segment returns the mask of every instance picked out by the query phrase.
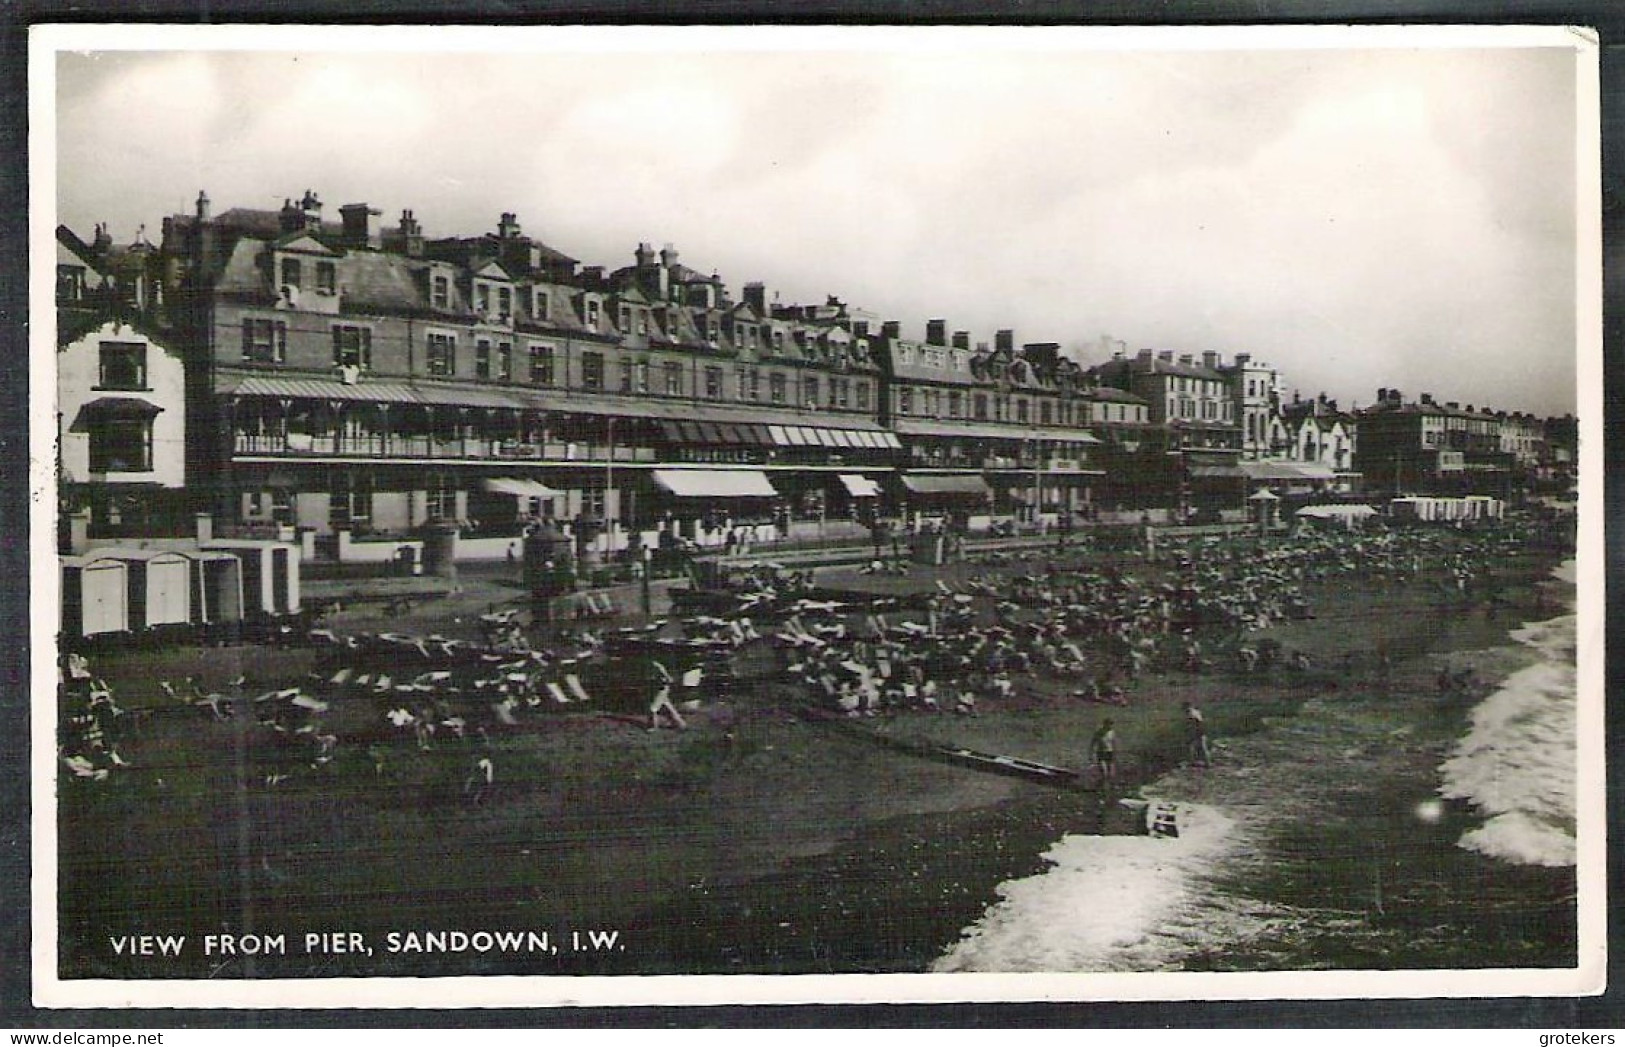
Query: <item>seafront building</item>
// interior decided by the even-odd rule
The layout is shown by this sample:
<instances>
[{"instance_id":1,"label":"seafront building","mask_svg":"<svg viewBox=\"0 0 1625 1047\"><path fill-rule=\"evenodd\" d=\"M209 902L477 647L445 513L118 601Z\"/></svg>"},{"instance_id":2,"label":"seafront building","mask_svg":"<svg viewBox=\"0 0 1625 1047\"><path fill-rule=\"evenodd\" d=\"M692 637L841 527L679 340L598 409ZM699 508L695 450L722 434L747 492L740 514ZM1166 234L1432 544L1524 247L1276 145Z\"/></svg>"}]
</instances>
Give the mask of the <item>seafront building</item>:
<instances>
[{"instance_id":1,"label":"seafront building","mask_svg":"<svg viewBox=\"0 0 1625 1047\"><path fill-rule=\"evenodd\" d=\"M274 210L214 209L207 195L163 222L162 242L115 247L104 228L89 242L59 229L57 261L65 507L100 534L206 514L218 534L299 537L308 556L345 558L362 543L455 528L470 556L510 554L525 522L551 519L594 555L681 541L712 547L739 540L865 537L877 517L985 528L1000 521L1063 528L1114 514L1240 519L1259 487L1356 490L1361 474L1393 478L1399 490L1508 461L1545 462L1555 444L1535 419L1424 403L1412 411L1384 396L1366 412L1284 403L1282 375L1254 356L1137 351L1107 339L1094 367L1071 358L1057 342L1017 343L1013 330L998 330L990 346L939 318L926 321L922 338L832 296L817 304L782 304L761 282L746 282L736 297L719 273L688 265L673 246L636 245L624 267L590 266L525 232L512 212L483 235L430 238L412 209L390 224L364 202L339 206L336 222L309 191Z\"/></svg>"}]
</instances>

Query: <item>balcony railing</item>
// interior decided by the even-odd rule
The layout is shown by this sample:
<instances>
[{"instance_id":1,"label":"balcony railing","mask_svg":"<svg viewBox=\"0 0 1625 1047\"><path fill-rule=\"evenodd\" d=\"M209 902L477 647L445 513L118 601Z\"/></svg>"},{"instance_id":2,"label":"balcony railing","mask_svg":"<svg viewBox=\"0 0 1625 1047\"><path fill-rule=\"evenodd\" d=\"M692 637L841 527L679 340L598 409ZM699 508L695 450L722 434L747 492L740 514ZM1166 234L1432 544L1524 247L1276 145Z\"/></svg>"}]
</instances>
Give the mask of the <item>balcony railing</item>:
<instances>
[{"instance_id":1,"label":"balcony railing","mask_svg":"<svg viewBox=\"0 0 1625 1047\"><path fill-rule=\"evenodd\" d=\"M301 433L277 434L235 433L234 453L242 455L381 457L423 459L483 459L547 461L652 463L659 460L654 447L581 443L533 443L487 438L448 438L419 435L392 435L376 434L321 436Z\"/></svg>"}]
</instances>

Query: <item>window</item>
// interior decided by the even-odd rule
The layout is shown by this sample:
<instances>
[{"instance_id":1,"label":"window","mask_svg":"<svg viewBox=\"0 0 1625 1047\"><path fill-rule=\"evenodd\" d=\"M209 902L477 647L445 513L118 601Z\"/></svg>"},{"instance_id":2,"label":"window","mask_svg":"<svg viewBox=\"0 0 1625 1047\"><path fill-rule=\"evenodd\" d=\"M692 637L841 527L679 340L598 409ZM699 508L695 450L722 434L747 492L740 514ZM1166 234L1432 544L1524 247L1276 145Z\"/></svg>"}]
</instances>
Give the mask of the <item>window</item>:
<instances>
[{"instance_id":1,"label":"window","mask_svg":"<svg viewBox=\"0 0 1625 1047\"><path fill-rule=\"evenodd\" d=\"M57 269L56 300L58 304L76 303L85 297L85 269L79 266L59 265Z\"/></svg>"},{"instance_id":2,"label":"window","mask_svg":"<svg viewBox=\"0 0 1625 1047\"><path fill-rule=\"evenodd\" d=\"M426 488L427 514L430 520L451 520L456 518L456 488L448 483L445 474L435 474L429 478Z\"/></svg>"},{"instance_id":3,"label":"window","mask_svg":"<svg viewBox=\"0 0 1625 1047\"><path fill-rule=\"evenodd\" d=\"M512 382L513 372L513 357L512 344L506 341L498 343L497 368L497 381L504 383Z\"/></svg>"},{"instance_id":4,"label":"window","mask_svg":"<svg viewBox=\"0 0 1625 1047\"><path fill-rule=\"evenodd\" d=\"M649 392L649 376L650 366L648 361L644 360L636 363L635 369L634 388L636 392L645 394Z\"/></svg>"},{"instance_id":5,"label":"window","mask_svg":"<svg viewBox=\"0 0 1625 1047\"><path fill-rule=\"evenodd\" d=\"M808 407L816 407L819 402L819 379L813 376L805 376L802 381L803 404Z\"/></svg>"},{"instance_id":6,"label":"window","mask_svg":"<svg viewBox=\"0 0 1625 1047\"><path fill-rule=\"evenodd\" d=\"M475 373L477 378L484 380L490 380L492 372L492 341L482 338L477 340L476 345Z\"/></svg>"},{"instance_id":7,"label":"window","mask_svg":"<svg viewBox=\"0 0 1625 1047\"><path fill-rule=\"evenodd\" d=\"M554 346L542 344L532 344L529 349L531 366L531 384L549 386L555 384Z\"/></svg>"},{"instance_id":8,"label":"window","mask_svg":"<svg viewBox=\"0 0 1625 1047\"><path fill-rule=\"evenodd\" d=\"M782 373L771 373L769 379L769 393L770 401L775 404L785 404L787 388L786 376Z\"/></svg>"},{"instance_id":9,"label":"window","mask_svg":"<svg viewBox=\"0 0 1625 1047\"><path fill-rule=\"evenodd\" d=\"M333 327L334 363L339 366L352 366L365 370L370 369L370 329L360 327L340 325Z\"/></svg>"},{"instance_id":10,"label":"window","mask_svg":"<svg viewBox=\"0 0 1625 1047\"><path fill-rule=\"evenodd\" d=\"M784 347L784 333L782 329L775 329L772 333L772 344L774 352L782 352Z\"/></svg>"},{"instance_id":11,"label":"window","mask_svg":"<svg viewBox=\"0 0 1625 1047\"><path fill-rule=\"evenodd\" d=\"M281 285L297 288L301 285L302 268L300 260L296 258L284 258L281 264Z\"/></svg>"},{"instance_id":12,"label":"window","mask_svg":"<svg viewBox=\"0 0 1625 1047\"><path fill-rule=\"evenodd\" d=\"M490 285L483 283L475 283L475 302L476 310L479 314L484 315L490 313Z\"/></svg>"},{"instance_id":13,"label":"window","mask_svg":"<svg viewBox=\"0 0 1625 1047\"><path fill-rule=\"evenodd\" d=\"M126 472L150 472L152 468L152 422L150 418L102 418L93 423L89 435L89 467L92 473Z\"/></svg>"},{"instance_id":14,"label":"window","mask_svg":"<svg viewBox=\"0 0 1625 1047\"><path fill-rule=\"evenodd\" d=\"M704 372L705 380L705 396L709 399L722 399L723 373L721 367L707 367Z\"/></svg>"},{"instance_id":15,"label":"window","mask_svg":"<svg viewBox=\"0 0 1625 1047\"><path fill-rule=\"evenodd\" d=\"M988 397L984 394L975 394L973 401L973 412L975 420L986 420L988 416Z\"/></svg>"},{"instance_id":16,"label":"window","mask_svg":"<svg viewBox=\"0 0 1625 1047\"><path fill-rule=\"evenodd\" d=\"M632 321L632 311L630 307L626 305L622 305L619 309L619 317L618 324L620 329L624 332L630 332Z\"/></svg>"},{"instance_id":17,"label":"window","mask_svg":"<svg viewBox=\"0 0 1625 1047\"><path fill-rule=\"evenodd\" d=\"M605 382L605 362L602 353L586 352L581 356L582 372L582 387L591 391L603 391Z\"/></svg>"},{"instance_id":18,"label":"window","mask_svg":"<svg viewBox=\"0 0 1625 1047\"><path fill-rule=\"evenodd\" d=\"M450 308L450 282L448 276L436 274L431 279L431 303L433 308L442 310Z\"/></svg>"},{"instance_id":19,"label":"window","mask_svg":"<svg viewBox=\"0 0 1625 1047\"><path fill-rule=\"evenodd\" d=\"M663 369L665 377L665 391L668 396L681 396L683 391L682 372L682 364L675 362L668 362L663 364Z\"/></svg>"},{"instance_id":20,"label":"window","mask_svg":"<svg viewBox=\"0 0 1625 1047\"><path fill-rule=\"evenodd\" d=\"M633 361L628 359L620 361L620 392L629 393L633 391L633 374L634 366Z\"/></svg>"},{"instance_id":21,"label":"window","mask_svg":"<svg viewBox=\"0 0 1625 1047\"><path fill-rule=\"evenodd\" d=\"M963 411L963 395L960 391L954 390L950 390L948 394L948 410L950 418L961 418Z\"/></svg>"},{"instance_id":22,"label":"window","mask_svg":"<svg viewBox=\"0 0 1625 1047\"><path fill-rule=\"evenodd\" d=\"M352 470L334 469L331 474L330 499L330 524L336 528L347 528L370 521L372 506L372 477L368 474Z\"/></svg>"},{"instance_id":23,"label":"window","mask_svg":"<svg viewBox=\"0 0 1625 1047\"><path fill-rule=\"evenodd\" d=\"M316 262L317 293L331 295L336 293L336 267L334 262Z\"/></svg>"},{"instance_id":24,"label":"window","mask_svg":"<svg viewBox=\"0 0 1625 1047\"><path fill-rule=\"evenodd\" d=\"M756 401L760 399L760 372L754 368L748 371L748 399L752 401Z\"/></svg>"},{"instance_id":25,"label":"window","mask_svg":"<svg viewBox=\"0 0 1625 1047\"><path fill-rule=\"evenodd\" d=\"M538 321L550 321L551 307L550 296L546 290L538 288L535 292L534 301L534 316Z\"/></svg>"},{"instance_id":26,"label":"window","mask_svg":"<svg viewBox=\"0 0 1625 1047\"><path fill-rule=\"evenodd\" d=\"M913 392L912 388L906 386L899 389L898 396L898 413L904 415L910 415L913 411Z\"/></svg>"},{"instance_id":27,"label":"window","mask_svg":"<svg viewBox=\"0 0 1625 1047\"><path fill-rule=\"evenodd\" d=\"M600 315L600 303L595 299L589 299L586 303L586 321L589 326L595 328L599 325Z\"/></svg>"},{"instance_id":28,"label":"window","mask_svg":"<svg viewBox=\"0 0 1625 1047\"><path fill-rule=\"evenodd\" d=\"M512 289L506 286L497 288L498 315L501 320L506 321L512 317Z\"/></svg>"},{"instance_id":29,"label":"window","mask_svg":"<svg viewBox=\"0 0 1625 1047\"><path fill-rule=\"evenodd\" d=\"M856 397L856 409L865 411L869 409L870 403L870 389L868 381L858 380L855 385Z\"/></svg>"},{"instance_id":30,"label":"window","mask_svg":"<svg viewBox=\"0 0 1625 1047\"><path fill-rule=\"evenodd\" d=\"M243 322L243 340L242 355L244 360L277 363L284 363L286 355L286 325L281 321L246 317Z\"/></svg>"},{"instance_id":31,"label":"window","mask_svg":"<svg viewBox=\"0 0 1625 1047\"><path fill-rule=\"evenodd\" d=\"M1029 401L1023 398L1016 400L1016 417L1017 421L1024 424L1029 422Z\"/></svg>"},{"instance_id":32,"label":"window","mask_svg":"<svg viewBox=\"0 0 1625 1047\"><path fill-rule=\"evenodd\" d=\"M456 341L453 335L441 333L431 333L426 337L428 373L434 376L451 376L455 374L456 368L455 357Z\"/></svg>"},{"instance_id":33,"label":"window","mask_svg":"<svg viewBox=\"0 0 1625 1047\"><path fill-rule=\"evenodd\" d=\"M851 382L847 379L832 380L832 385L836 391L834 405L843 409L849 407Z\"/></svg>"},{"instance_id":34,"label":"window","mask_svg":"<svg viewBox=\"0 0 1625 1047\"><path fill-rule=\"evenodd\" d=\"M639 335L646 336L650 333L650 315L648 309L641 309L637 311L637 332Z\"/></svg>"}]
</instances>

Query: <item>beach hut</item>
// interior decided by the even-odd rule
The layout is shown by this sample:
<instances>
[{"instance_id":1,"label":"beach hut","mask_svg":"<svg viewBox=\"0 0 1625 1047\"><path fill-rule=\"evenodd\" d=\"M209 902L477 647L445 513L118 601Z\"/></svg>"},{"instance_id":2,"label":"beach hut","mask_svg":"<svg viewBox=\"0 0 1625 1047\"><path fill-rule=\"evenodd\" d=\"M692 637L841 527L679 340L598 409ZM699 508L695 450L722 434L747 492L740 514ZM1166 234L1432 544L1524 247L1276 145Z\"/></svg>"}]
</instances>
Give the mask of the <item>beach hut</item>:
<instances>
[{"instance_id":1,"label":"beach hut","mask_svg":"<svg viewBox=\"0 0 1625 1047\"><path fill-rule=\"evenodd\" d=\"M244 614L243 561L232 553L218 550L201 550L192 556L194 566L193 583L193 611L196 622L208 624L226 624L242 621Z\"/></svg>"},{"instance_id":2,"label":"beach hut","mask_svg":"<svg viewBox=\"0 0 1625 1047\"><path fill-rule=\"evenodd\" d=\"M92 550L93 556L123 562L126 567L129 627L134 631L170 625L185 625L191 621L193 567L191 558L179 551L128 547L110 547Z\"/></svg>"},{"instance_id":3,"label":"beach hut","mask_svg":"<svg viewBox=\"0 0 1625 1047\"><path fill-rule=\"evenodd\" d=\"M129 630L127 565L123 561L96 557L62 557L62 632L69 637L90 637L108 633L124 632Z\"/></svg>"},{"instance_id":4,"label":"beach hut","mask_svg":"<svg viewBox=\"0 0 1625 1047\"><path fill-rule=\"evenodd\" d=\"M298 613L300 606L300 561L297 547L291 543L268 540L238 539L214 539L201 544L204 550L226 552L238 558L242 564L241 577L245 615L285 616Z\"/></svg>"}]
</instances>

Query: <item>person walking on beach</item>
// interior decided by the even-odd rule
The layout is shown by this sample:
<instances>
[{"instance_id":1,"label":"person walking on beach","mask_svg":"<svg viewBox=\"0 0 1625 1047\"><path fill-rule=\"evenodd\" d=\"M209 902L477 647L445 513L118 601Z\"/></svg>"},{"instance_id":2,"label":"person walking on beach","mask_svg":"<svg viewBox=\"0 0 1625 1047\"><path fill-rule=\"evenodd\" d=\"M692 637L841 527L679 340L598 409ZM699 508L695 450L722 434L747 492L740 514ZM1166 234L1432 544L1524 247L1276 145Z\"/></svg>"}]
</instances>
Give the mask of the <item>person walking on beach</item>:
<instances>
[{"instance_id":1,"label":"person walking on beach","mask_svg":"<svg viewBox=\"0 0 1625 1047\"><path fill-rule=\"evenodd\" d=\"M1100 776L1100 786L1103 790L1116 787L1116 760L1117 736L1113 719L1109 717L1103 720L1091 739L1091 759Z\"/></svg>"},{"instance_id":2,"label":"person walking on beach","mask_svg":"<svg viewBox=\"0 0 1625 1047\"><path fill-rule=\"evenodd\" d=\"M650 731L657 731L660 726L660 717L663 712L670 717L679 730L686 729L686 723L671 700L671 689L673 678L669 670L659 660L651 660L655 681L654 693L650 705Z\"/></svg>"},{"instance_id":3,"label":"person walking on beach","mask_svg":"<svg viewBox=\"0 0 1625 1047\"><path fill-rule=\"evenodd\" d=\"M1210 766L1211 754L1204 715L1191 700L1184 701L1184 716L1188 758L1191 762L1204 767Z\"/></svg>"}]
</instances>

